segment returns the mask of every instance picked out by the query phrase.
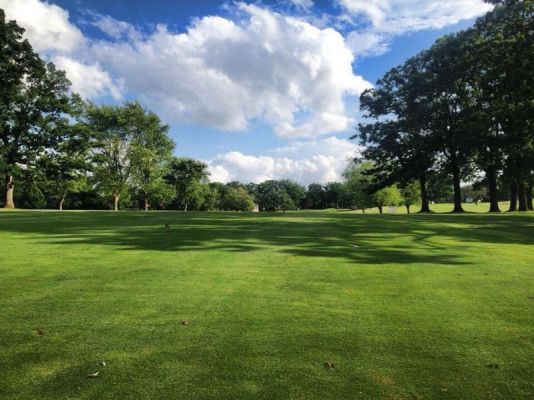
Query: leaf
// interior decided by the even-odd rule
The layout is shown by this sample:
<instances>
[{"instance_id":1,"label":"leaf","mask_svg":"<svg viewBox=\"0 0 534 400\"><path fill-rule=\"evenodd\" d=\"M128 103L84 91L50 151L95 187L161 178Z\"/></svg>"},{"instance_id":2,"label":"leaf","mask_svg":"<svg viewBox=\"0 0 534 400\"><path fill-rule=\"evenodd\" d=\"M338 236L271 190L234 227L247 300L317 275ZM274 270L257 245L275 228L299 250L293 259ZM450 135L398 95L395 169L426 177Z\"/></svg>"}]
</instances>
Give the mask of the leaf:
<instances>
[{"instance_id":1,"label":"leaf","mask_svg":"<svg viewBox=\"0 0 534 400\"><path fill-rule=\"evenodd\" d=\"M337 366L332 362L328 361L324 363L324 367L327 369L333 369Z\"/></svg>"},{"instance_id":2,"label":"leaf","mask_svg":"<svg viewBox=\"0 0 534 400\"><path fill-rule=\"evenodd\" d=\"M100 371L98 369L97 371L87 376L87 378L95 378L99 375Z\"/></svg>"},{"instance_id":3,"label":"leaf","mask_svg":"<svg viewBox=\"0 0 534 400\"><path fill-rule=\"evenodd\" d=\"M106 366L106 362L104 361L101 362L102 366L106 367L104 366Z\"/></svg>"},{"instance_id":4,"label":"leaf","mask_svg":"<svg viewBox=\"0 0 534 400\"><path fill-rule=\"evenodd\" d=\"M189 321L185 320L180 322L182 323L180 324L184 325L188 325L189 323Z\"/></svg>"},{"instance_id":5,"label":"leaf","mask_svg":"<svg viewBox=\"0 0 534 400\"><path fill-rule=\"evenodd\" d=\"M44 334L44 330L43 330L39 328L36 328L32 330L33 334L37 336L43 336Z\"/></svg>"}]
</instances>

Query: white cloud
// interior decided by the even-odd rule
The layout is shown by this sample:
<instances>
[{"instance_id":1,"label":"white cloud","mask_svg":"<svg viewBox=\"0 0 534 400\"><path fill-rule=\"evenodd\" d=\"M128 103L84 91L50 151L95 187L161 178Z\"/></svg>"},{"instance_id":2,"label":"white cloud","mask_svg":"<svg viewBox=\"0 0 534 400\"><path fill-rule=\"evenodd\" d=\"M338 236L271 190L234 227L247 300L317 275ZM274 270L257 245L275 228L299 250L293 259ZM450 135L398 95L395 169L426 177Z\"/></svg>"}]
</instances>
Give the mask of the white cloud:
<instances>
[{"instance_id":1,"label":"white cloud","mask_svg":"<svg viewBox=\"0 0 534 400\"><path fill-rule=\"evenodd\" d=\"M103 15L96 13L92 12L91 15L95 18L91 21L91 25L93 25L112 38L116 40L126 39L127 40L139 40L142 38L142 34L132 25L124 21L119 21L112 17L107 15Z\"/></svg>"},{"instance_id":2,"label":"white cloud","mask_svg":"<svg viewBox=\"0 0 534 400\"><path fill-rule=\"evenodd\" d=\"M235 180L258 183L270 179L292 179L304 184L319 182L323 183L341 180L341 175L350 160L361 151L361 147L352 142L332 137L313 141L299 141L291 143L284 147L275 149L271 152L276 156L256 156L246 155L239 152L229 152L216 157L208 163L212 181L229 182Z\"/></svg>"},{"instance_id":3,"label":"white cloud","mask_svg":"<svg viewBox=\"0 0 534 400\"><path fill-rule=\"evenodd\" d=\"M97 64L87 65L65 56L56 56L53 60L56 65L61 69L65 71L72 84L72 90L83 97L92 98L109 95L116 100L120 100L122 96L121 88L113 81L109 74L105 71Z\"/></svg>"},{"instance_id":4,"label":"white cloud","mask_svg":"<svg viewBox=\"0 0 534 400\"><path fill-rule=\"evenodd\" d=\"M176 121L183 121L224 130L246 130L251 120L260 119L271 124L280 137L312 137L328 133L346 131L353 123L345 107L346 97L357 96L371 85L352 71L353 56L340 33L332 29L320 29L298 19L281 15L260 7L239 3L239 24L223 17L209 16L196 20L185 33L177 34L160 25L153 34L134 42L98 42L93 45L91 55L114 75L122 77L126 88L137 95L144 102Z\"/></svg>"},{"instance_id":5,"label":"white cloud","mask_svg":"<svg viewBox=\"0 0 534 400\"><path fill-rule=\"evenodd\" d=\"M348 37L349 46L360 56L382 54L388 50L389 43L394 36L428 29L439 29L482 15L492 9L491 5L487 4L482 0L349 0L337 0L344 12L343 18L350 23L365 27L354 31Z\"/></svg>"},{"instance_id":6,"label":"white cloud","mask_svg":"<svg viewBox=\"0 0 534 400\"><path fill-rule=\"evenodd\" d=\"M78 28L69 22L69 15L67 11L56 5L36 0L0 0L0 8L4 9L7 19L13 19L26 29L26 36L34 48L40 52L54 51L65 52L69 52L78 48L84 44L85 38Z\"/></svg>"},{"instance_id":7,"label":"white cloud","mask_svg":"<svg viewBox=\"0 0 534 400\"><path fill-rule=\"evenodd\" d=\"M302 9L303 10L308 10L312 8L314 4L312 0L289 0L289 2L298 8Z\"/></svg>"}]
</instances>

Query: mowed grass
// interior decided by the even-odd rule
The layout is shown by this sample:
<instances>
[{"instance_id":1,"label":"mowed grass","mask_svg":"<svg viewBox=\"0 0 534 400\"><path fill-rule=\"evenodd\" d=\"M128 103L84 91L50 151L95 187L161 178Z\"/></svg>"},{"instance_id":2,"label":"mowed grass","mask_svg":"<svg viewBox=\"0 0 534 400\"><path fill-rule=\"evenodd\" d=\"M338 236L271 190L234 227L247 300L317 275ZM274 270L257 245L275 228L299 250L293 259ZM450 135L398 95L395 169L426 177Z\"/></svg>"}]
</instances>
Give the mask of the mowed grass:
<instances>
[{"instance_id":1,"label":"mowed grass","mask_svg":"<svg viewBox=\"0 0 534 400\"><path fill-rule=\"evenodd\" d=\"M394 399L534 399L534 214L400 215L364 215L348 212L301 212L272 214L141 212L14 212L0 212L0 399ZM96 379L86 377L100 370ZM31 331L42 328L43 336Z\"/></svg>"}]
</instances>

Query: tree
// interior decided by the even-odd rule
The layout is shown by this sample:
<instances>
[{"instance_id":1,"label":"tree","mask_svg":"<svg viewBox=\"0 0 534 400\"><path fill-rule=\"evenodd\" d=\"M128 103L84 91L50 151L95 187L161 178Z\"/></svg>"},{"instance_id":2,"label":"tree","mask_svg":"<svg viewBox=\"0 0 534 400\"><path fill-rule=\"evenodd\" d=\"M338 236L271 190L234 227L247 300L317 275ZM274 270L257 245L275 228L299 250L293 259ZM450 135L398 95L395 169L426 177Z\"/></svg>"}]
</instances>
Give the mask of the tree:
<instances>
[{"instance_id":1,"label":"tree","mask_svg":"<svg viewBox=\"0 0 534 400\"><path fill-rule=\"evenodd\" d=\"M121 195L125 192L132 168L131 158L132 154L132 144L136 127L132 125L133 119L129 114L133 107L133 102L122 106L103 105L99 106L92 104L88 106L86 113L86 124L92 130L95 140L93 147L94 178L100 191L106 196L111 196L113 200L113 210L118 212Z\"/></svg>"},{"instance_id":2,"label":"tree","mask_svg":"<svg viewBox=\"0 0 534 400\"><path fill-rule=\"evenodd\" d=\"M299 204L305 197L305 192L304 188L296 183L289 180L269 180L256 185L256 200L261 211L284 211L297 209Z\"/></svg>"},{"instance_id":3,"label":"tree","mask_svg":"<svg viewBox=\"0 0 534 400\"><path fill-rule=\"evenodd\" d=\"M60 130L61 136L55 146L46 150L44 154L38 157L36 164L43 174L47 181L47 191L55 202L59 210L63 210L65 200L68 193L80 187L85 179L85 175L90 168L90 163L88 159L91 141L91 133L85 124L78 121L72 123L68 121L64 121L64 125ZM73 105L71 109L71 114L76 117L80 117L83 113L84 105L81 99L76 94L73 98Z\"/></svg>"},{"instance_id":4,"label":"tree","mask_svg":"<svg viewBox=\"0 0 534 400\"><path fill-rule=\"evenodd\" d=\"M371 162L362 162L354 161L350 164L349 164L343 174L345 181L346 190L345 201L350 208L354 208L361 209L364 214L366 210L375 206L375 202L371 191L372 179L369 173L372 167Z\"/></svg>"},{"instance_id":5,"label":"tree","mask_svg":"<svg viewBox=\"0 0 534 400\"><path fill-rule=\"evenodd\" d=\"M221 200L221 209L228 211L253 211L254 207L254 203L252 197L245 188L241 187L229 187L225 192Z\"/></svg>"},{"instance_id":6,"label":"tree","mask_svg":"<svg viewBox=\"0 0 534 400\"><path fill-rule=\"evenodd\" d=\"M400 192L396 185L392 185L381 189L376 192L373 197L381 215L383 212L383 206L396 206L401 204L402 200Z\"/></svg>"},{"instance_id":7,"label":"tree","mask_svg":"<svg viewBox=\"0 0 534 400\"><path fill-rule=\"evenodd\" d=\"M329 182L324 186L325 194L326 208L340 208L344 189L344 185L340 182Z\"/></svg>"},{"instance_id":8,"label":"tree","mask_svg":"<svg viewBox=\"0 0 534 400\"><path fill-rule=\"evenodd\" d=\"M69 108L69 99L68 92L70 85L63 72L56 69L52 63L46 64L33 50L30 44L22 37L24 30L13 21L6 22L4 10L0 10L0 88L0 163L5 180L5 208L15 208L13 197L15 186L15 177L21 170L21 166L30 166L44 150L53 146L58 139L58 125L61 125Z\"/></svg>"},{"instance_id":9,"label":"tree","mask_svg":"<svg viewBox=\"0 0 534 400\"><path fill-rule=\"evenodd\" d=\"M414 181L409 184L401 188L402 204L406 207L408 215L410 212L410 207L413 205L419 204L421 200L421 196L420 187L417 182Z\"/></svg>"},{"instance_id":10,"label":"tree","mask_svg":"<svg viewBox=\"0 0 534 400\"><path fill-rule=\"evenodd\" d=\"M169 126L163 124L158 116L153 112L143 109L140 104L136 103L129 104L129 125L135 128L133 136L130 154L132 167L131 172L131 178L133 186L137 189L143 198L144 206L144 210L148 211L150 205L164 200L162 194L169 193L164 178L168 170L174 147L174 142L168 137Z\"/></svg>"},{"instance_id":11,"label":"tree","mask_svg":"<svg viewBox=\"0 0 534 400\"><path fill-rule=\"evenodd\" d=\"M372 174L376 189L386 187L397 182L404 185L415 179L419 181L421 193L421 212L430 212L427 194L427 180L432 171L436 152L428 122L429 114L427 93L425 89L427 82L425 52L406 61L404 65L390 70L378 81L377 86L364 92L361 97L361 107L367 122L359 125L360 141L367 146L363 154L364 158L373 162Z\"/></svg>"},{"instance_id":12,"label":"tree","mask_svg":"<svg viewBox=\"0 0 534 400\"><path fill-rule=\"evenodd\" d=\"M317 183L313 183L308 186L308 189L306 195L305 204L306 208L315 209L322 209L326 208L326 193L324 188L322 184Z\"/></svg>"},{"instance_id":13,"label":"tree","mask_svg":"<svg viewBox=\"0 0 534 400\"><path fill-rule=\"evenodd\" d=\"M193 203L200 203L199 198L202 193L202 188L199 184L208 184L208 172L207 165L203 162L188 158L174 158L170 165L169 171L165 177L167 182L175 187L176 191L176 198L178 205L182 210L187 211L189 206Z\"/></svg>"}]
</instances>

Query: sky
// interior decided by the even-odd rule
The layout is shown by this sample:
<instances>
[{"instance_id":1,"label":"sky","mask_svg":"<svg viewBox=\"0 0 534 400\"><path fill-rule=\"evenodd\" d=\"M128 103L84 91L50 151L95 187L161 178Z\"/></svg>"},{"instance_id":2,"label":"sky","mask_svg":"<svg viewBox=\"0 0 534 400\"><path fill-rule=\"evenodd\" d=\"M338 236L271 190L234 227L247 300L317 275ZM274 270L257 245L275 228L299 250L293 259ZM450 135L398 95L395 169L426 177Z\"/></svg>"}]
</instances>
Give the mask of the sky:
<instances>
[{"instance_id":1,"label":"sky","mask_svg":"<svg viewBox=\"0 0 534 400\"><path fill-rule=\"evenodd\" d=\"M293 179L303 184L338 181L349 160L362 150L357 141L348 139L355 133L360 118L358 99L363 91L372 87L385 72L431 45L439 37L471 26L476 18L491 10L482 0L254 0L232 1L198 0L0 0L0 8L4 9L7 19L13 19L26 29L26 36L36 51L65 71L74 91L93 102L117 104L135 99L145 107L155 112L171 127L170 133L176 143L175 155L201 159L208 164L212 181L260 182L269 179Z\"/></svg>"}]
</instances>

